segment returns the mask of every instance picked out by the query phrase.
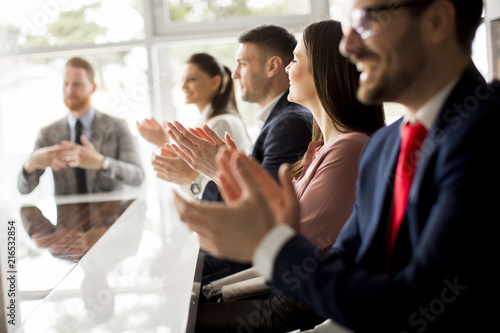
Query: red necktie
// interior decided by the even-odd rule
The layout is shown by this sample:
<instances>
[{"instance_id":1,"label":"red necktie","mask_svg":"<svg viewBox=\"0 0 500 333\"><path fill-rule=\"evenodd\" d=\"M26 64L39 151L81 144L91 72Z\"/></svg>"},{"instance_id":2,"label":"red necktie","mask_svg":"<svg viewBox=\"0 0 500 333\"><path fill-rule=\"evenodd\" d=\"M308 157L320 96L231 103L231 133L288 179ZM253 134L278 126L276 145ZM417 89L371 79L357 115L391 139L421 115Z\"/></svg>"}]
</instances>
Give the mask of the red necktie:
<instances>
[{"instance_id":1,"label":"red necktie","mask_svg":"<svg viewBox=\"0 0 500 333\"><path fill-rule=\"evenodd\" d=\"M387 251L387 264L389 262L406 209L408 196L415 169L419 159L419 155L421 145L427 133L423 125L418 122L412 125L408 123L401 129L401 144L394 182L394 203L392 220Z\"/></svg>"}]
</instances>

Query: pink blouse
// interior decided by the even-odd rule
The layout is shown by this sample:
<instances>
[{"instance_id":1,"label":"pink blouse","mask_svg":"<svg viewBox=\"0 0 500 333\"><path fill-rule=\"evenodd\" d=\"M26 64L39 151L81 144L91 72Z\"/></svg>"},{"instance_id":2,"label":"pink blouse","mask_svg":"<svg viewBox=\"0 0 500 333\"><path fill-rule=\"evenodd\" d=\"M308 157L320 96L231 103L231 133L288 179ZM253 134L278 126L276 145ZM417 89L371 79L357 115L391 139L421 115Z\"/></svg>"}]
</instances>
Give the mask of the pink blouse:
<instances>
[{"instance_id":1,"label":"pink blouse","mask_svg":"<svg viewBox=\"0 0 500 333\"><path fill-rule=\"evenodd\" d=\"M351 213L355 199L355 190L358 171L358 163L361 152L369 137L365 134L357 132L341 133L334 141L322 146L323 141L311 142L305 156L304 168L300 177L295 183L295 190L299 199L301 211L300 233L316 245L324 249L330 247L334 242L339 232Z\"/></svg>"}]
</instances>

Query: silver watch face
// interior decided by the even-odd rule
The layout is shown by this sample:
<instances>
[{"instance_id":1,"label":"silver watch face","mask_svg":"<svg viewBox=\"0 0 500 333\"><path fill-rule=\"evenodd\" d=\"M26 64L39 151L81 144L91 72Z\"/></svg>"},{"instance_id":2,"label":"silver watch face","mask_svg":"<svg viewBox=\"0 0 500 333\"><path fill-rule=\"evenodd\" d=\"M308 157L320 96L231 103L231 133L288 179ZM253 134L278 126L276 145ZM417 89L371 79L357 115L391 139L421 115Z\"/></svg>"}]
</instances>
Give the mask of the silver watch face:
<instances>
[{"instance_id":1,"label":"silver watch face","mask_svg":"<svg viewBox=\"0 0 500 333\"><path fill-rule=\"evenodd\" d=\"M108 159L105 159L103 162L103 164L101 168L103 171L107 171L109 168L109 166L110 164Z\"/></svg>"},{"instance_id":2,"label":"silver watch face","mask_svg":"<svg viewBox=\"0 0 500 333\"><path fill-rule=\"evenodd\" d=\"M201 190L201 188L199 184L197 183L192 183L190 187L191 192L194 194L199 194Z\"/></svg>"}]
</instances>

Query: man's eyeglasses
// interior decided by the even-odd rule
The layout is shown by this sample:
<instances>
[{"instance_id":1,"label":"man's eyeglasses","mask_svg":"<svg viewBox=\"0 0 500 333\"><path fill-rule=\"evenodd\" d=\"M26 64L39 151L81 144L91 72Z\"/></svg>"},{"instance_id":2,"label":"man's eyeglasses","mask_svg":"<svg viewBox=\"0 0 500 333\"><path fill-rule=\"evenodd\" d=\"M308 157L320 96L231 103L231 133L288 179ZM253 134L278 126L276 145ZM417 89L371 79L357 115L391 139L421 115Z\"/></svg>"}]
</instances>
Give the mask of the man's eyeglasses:
<instances>
[{"instance_id":1,"label":"man's eyeglasses","mask_svg":"<svg viewBox=\"0 0 500 333\"><path fill-rule=\"evenodd\" d=\"M386 5L372 6L354 9L350 14L347 20L342 22L342 29L345 36L351 28L365 40L373 35L373 28L372 24L375 19L380 24L384 24L382 23L388 24L392 15L399 13L402 8L423 7L430 5L435 0L414 1L410 1L402 3L398 1L394 1ZM385 15L381 15L383 11Z\"/></svg>"}]
</instances>

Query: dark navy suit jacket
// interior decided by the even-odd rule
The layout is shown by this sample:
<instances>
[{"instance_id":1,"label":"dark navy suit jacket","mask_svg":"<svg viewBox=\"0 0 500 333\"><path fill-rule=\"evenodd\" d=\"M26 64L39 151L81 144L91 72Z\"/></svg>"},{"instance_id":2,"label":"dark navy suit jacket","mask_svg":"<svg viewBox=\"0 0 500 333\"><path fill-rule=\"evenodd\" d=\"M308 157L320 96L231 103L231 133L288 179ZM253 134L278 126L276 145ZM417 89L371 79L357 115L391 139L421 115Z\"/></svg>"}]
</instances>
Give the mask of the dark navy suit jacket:
<instances>
[{"instance_id":1,"label":"dark navy suit jacket","mask_svg":"<svg viewBox=\"0 0 500 333\"><path fill-rule=\"evenodd\" d=\"M286 163L292 164L299 160L305 153L312 136L312 115L309 109L303 106L287 101L288 91L279 100L271 112L262 128L256 141L253 147L251 155L256 158L267 171L276 179L278 179L278 171L281 164ZM216 201L223 201L215 183L212 181L207 184L201 200Z\"/></svg>"},{"instance_id":2,"label":"dark navy suit jacket","mask_svg":"<svg viewBox=\"0 0 500 333\"><path fill-rule=\"evenodd\" d=\"M393 181L399 150L401 120L376 132L367 144L361 157L355 205L352 213L330 253L324 253L300 236L293 237L281 250L276 260L273 273L273 286L311 305L318 314L325 318L330 318L358 332L483 332L498 328L498 275L494 273L498 260L498 195L499 181L498 164L494 163L498 154L498 137L493 135L498 132L500 109L500 83L487 84L472 63L452 91L422 146L422 154L410 190L406 215L393 253L389 273L385 273L387 234L393 196Z\"/></svg>"}]
</instances>

